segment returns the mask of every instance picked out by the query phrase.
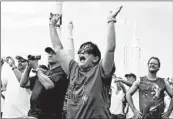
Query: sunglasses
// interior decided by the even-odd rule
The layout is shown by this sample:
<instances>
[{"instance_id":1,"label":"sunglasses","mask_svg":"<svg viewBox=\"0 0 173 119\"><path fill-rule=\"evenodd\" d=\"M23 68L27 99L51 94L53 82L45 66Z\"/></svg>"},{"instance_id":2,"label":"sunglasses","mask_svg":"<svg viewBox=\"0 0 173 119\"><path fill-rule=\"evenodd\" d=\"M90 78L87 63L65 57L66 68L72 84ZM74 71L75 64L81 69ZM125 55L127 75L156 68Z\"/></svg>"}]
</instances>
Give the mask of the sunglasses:
<instances>
[{"instance_id":1,"label":"sunglasses","mask_svg":"<svg viewBox=\"0 0 173 119\"><path fill-rule=\"evenodd\" d=\"M93 54L93 50L94 51L92 46L90 45L92 44L88 44L83 46L78 50L78 54L84 53Z\"/></svg>"}]
</instances>

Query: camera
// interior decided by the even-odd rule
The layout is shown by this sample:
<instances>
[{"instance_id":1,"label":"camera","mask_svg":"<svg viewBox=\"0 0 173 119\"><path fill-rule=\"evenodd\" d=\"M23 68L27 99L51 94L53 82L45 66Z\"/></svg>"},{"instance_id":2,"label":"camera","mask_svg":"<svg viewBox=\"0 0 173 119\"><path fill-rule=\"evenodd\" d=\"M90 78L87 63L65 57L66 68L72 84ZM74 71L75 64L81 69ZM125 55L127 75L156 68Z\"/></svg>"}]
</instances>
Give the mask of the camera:
<instances>
[{"instance_id":1,"label":"camera","mask_svg":"<svg viewBox=\"0 0 173 119\"><path fill-rule=\"evenodd\" d=\"M49 68L45 65L39 65L39 68L41 68L45 70L46 72L48 69ZM36 70L32 70L33 73L36 73Z\"/></svg>"},{"instance_id":2,"label":"camera","mask_svg":"<svg viewBox=\"0 0 173 119\"><path fill-rule=\"evenodd\" d=\"M32 55L28 55L28 60L40 60L41 59L41 55L35 55L37 56Z\"/></svg>"}]
</instances>

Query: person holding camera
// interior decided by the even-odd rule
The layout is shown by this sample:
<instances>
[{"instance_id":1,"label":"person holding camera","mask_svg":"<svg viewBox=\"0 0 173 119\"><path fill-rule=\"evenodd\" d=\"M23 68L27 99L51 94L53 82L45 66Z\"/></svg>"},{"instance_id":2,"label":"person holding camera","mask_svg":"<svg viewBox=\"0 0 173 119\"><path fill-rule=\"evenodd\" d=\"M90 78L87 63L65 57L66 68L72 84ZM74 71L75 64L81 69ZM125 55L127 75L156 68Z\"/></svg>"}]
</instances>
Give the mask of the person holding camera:
<instances>
[{"instance_id":1,"label":"person holding camera","mask_svg":"<svg viewBox=\"0 0 173 119\"><path fill-rule=\"evenodd\" d=\"M30 89L25 89L20 87L20 84L21 76L27 64L27 60L24 58L20 56L16 56L17 62L18 60L18 64L16 67L15 62L15 60L11 57L6 57L2 59L1 60L1 66L6 62L9 66L11 69L9 69L8 74L9 75L5 75L4 76L5 72L2 72L1 83L3 90L5 90L4 101L3 107L1 108L3 112L2 117L3 118L19 118L25 116L26 116L30 106L29 100L30 100L31 93Z\"/></svg>"},{"instance_id":2,"label":"person holding camera","mask_svg":"<svg viewBox=\"0 0 173 119\"><path fill-rule=\"evenodd\" d=\"M25 70L24 74L22 76L22 80L20 84L21 87L28 87L32 90L31 103L31 107L28 113L28 118L41 119L65 119L66 117L66 106L64 101L68 86L69 82L69 80L67 80L67 76L61 66L57 61L56 63L56 57L57 59L56 52L50 47L45 48L45 50L48 56L48 67L38 65L38 60L42 57L29 55L28 58L28 65ZM72 33L73 27L73 23L69 21L69 25L68 28L69 30L68 35L69 33L68 40L68 47L67 52L74 60L74 46ZM30 72L32 68L36 73L37 74L33 77L29 77ZM59 49L63 49L61 42L57 42L59 45ZM49 24L50 30L52 30L50 25ZM55 30L57 29L52 29Z\"/></svg>"},{"instance_id":3,"label":"person holding camera","mask_svg":"<svg viewBox=\"0 0 173 119\"><path fill-rule=\"evenodd\" d=\"M43 119L61 119L63 103L68 84L66 79L66 75L63 70L59 64L55 62L56 57L56 53L55 52L52 48L48 47L45 50L48 55L48 69L45 68L41 66L39 66L38 61L41 58L37 56L28 56L28 63L22 76L20 85L21 87L30 88L32 91L32 93L30 101L31 105L30 109L28 113L28 118ZM32 69L36 71L36 75L32 77L28 77Z\"/></svg>"}]
</instances>

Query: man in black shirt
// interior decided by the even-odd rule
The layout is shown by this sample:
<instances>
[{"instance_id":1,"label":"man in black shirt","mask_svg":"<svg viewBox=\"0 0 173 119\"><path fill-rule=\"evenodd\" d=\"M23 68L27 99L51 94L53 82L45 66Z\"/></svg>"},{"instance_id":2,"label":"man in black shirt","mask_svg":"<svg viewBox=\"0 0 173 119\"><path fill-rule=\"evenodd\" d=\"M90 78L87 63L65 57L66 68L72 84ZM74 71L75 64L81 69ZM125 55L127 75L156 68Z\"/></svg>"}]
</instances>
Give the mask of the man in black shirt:
<instances>
[{"instance_id":1,"label":"man in black shirt","mask_svg":"<svg viewBox=\"0 0 173 119\"><path fill-rule=\"evenodd\" d=\"M31 117L38 119L60 119L62 118L62 114L63 104L67 88L68 84L68 80L66 80L66 75L65 73L59 64L55 62L56 56L56 54L52 48L48 47L44 50L47 52L48 56L48 62L49 62L48 66L48 70L42 69L44 68L39 67L38 62L38 60L30 60L22 76L21 83L20 82L21 87L29 87L32 91L31 101L30 99L31 106L30 109L28 113L28 116ZM29 77L29 74L32 68L36 70L36 75L33 77Z\"/></svg>"}]
</instances>

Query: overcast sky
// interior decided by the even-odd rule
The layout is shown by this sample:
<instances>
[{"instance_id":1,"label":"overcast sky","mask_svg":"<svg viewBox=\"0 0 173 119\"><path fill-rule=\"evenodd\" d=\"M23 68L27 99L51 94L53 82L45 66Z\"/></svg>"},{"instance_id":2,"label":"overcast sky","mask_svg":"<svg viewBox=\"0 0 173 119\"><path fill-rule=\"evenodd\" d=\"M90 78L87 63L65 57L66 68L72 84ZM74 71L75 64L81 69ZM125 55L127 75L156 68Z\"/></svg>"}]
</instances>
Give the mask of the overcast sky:
<instances>
[{"instance_id":1,"label":"overcast sky","mask_svg":"<svg viewBox=\"0 0 173 119\"><path fill-rule=\"evenodd\" d=\"M91 41L97 44L103 55L105 47L107 28L107 17L110 10L115 11L118 6L123 5L123 8L117 18L117 23L115 24L116 34L116 42L115 63L117 68L116 73L119 77L124 75L124 68L123 64L124 58L124 46L126 41L129 48L129 50L132 45L134 23L136 23L136 31L135 37L139 39L139 44L141 49L140 66L140 75L142 76L147 74L147 63L148 59L152 56L156 56L160 58L161 62L161 68L158 74L162 77L172 77L172 20L172 2L155 2L151 1L145 2L112 2L114 1L106 2L74 2L63 2L63 17L62 36L62 40L64 47L67 39L67 26L69 21L72 20L74 24L74 39L76 51L82 43L87 41ZM1 56L11 56L29 54L29 53L42 55L42 59L39 63L47 63L46 53L44 52L44 48L51 45L49 34L48 20L50 12L56 12L56 6L55 2L1 2Z\"/></svg>"}]
</instances>

